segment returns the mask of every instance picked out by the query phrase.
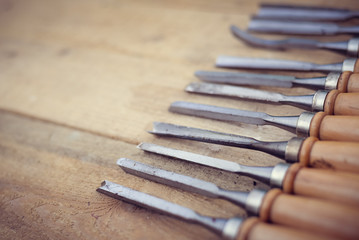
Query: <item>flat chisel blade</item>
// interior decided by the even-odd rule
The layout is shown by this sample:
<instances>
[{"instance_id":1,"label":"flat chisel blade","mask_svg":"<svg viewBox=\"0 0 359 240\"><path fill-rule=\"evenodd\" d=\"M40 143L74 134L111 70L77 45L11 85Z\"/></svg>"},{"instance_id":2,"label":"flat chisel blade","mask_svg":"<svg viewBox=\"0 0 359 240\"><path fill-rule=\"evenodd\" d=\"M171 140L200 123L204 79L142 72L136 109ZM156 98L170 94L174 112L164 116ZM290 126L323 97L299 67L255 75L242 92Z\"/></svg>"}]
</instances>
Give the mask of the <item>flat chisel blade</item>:
<instances>
[{"instance_id":1,"label":"flat chisel blade","mask_svg":"<svg viewBox=\"0 0 359 240\"><path fill-rule=\"evenodd\" d=\"M210 229L218 234L222 234L224 227L228 220L227 219L207 217L199 214L191 209L187 208L154 196L141 192L131 189L109 181L105 180L102 184L102 186L97 189L97 191L114 198L118 199L149 209L155 210L155 211L174 216L189 221L195 222L203 225L210 228Z\"/></svg>"},{"instance_id":2,"label":"flat chisel blade","mask_svg":"<svg viewBox=\"0 0 359 240\"><path fill-rule=\"evenodd\" d=\"M262 86L280 87L289 88L293 87L292 81L296 81L296 78L292 76L277 75L263 74L241 73L237 72L223 72L201 71L196 71L194 75L203 81L217 83L230 84L239 85Z\"/></svg>"},{"instance_id":3,"label":"flat chisel blade","mask_svg":"<svg viewBox=\"0 0 359 240\"><path fill-rule=\"evenodd\" d=\"M272 116L262 112L248 111L237 109L221 107L210 105L201 104L181 101L177 101L172 103L169 109L169 111L177 113L200 117L211 119L243 123L257 125L273 125L287 130L292 132L296 132L297 123L300 116Z\"/></svg>"},{"instance_id":4,"label":"flat chisel blade","mask_svg":"<svg viewBox=\"0 0 359 240\"><path fill-rule=\"evenodd\" d=\"M323 65L309 62L296 61L290 60L274 59L252 58L239 57L227 56L219 56L216 61L216 67L233 68L258 69L274 70L297 71L312 71L335 72L342 72L343 67L343 63L339 63Z\"/></svg>"},{"instance_id":5,"label":"flat chisel blade","mask_svg":"<svg viewBox=\"0 0 359 240\"><path fill-rule=\"evenodd\" d=\"M197 164L222 170L239 174L245 176L251 177L258 180L268 184L270 180L273 167L248 166L225 160L202 155L184 151L157 145L149 143L142 143L137 147L147 152L153 153L164 156L171 157L176 159L185 161Z\"/></svg>"}]
</instances>

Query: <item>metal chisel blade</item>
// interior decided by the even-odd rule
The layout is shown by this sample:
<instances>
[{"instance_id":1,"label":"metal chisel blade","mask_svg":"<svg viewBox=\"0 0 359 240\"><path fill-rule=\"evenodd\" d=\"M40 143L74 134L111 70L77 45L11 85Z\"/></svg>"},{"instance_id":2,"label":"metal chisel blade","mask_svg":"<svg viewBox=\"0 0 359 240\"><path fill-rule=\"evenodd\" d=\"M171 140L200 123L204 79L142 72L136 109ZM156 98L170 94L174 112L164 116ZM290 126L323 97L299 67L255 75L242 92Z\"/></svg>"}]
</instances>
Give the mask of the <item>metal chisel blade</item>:
<instances>
[{"instance_id":1,"label":"metal chisel blade","mask_svg":"<svg viewBox=\"0 0 359 240\"><path fill-rule=\"evenodd\" d=\"M116 163L126 172L143 178L163 184L173 187L192 192L209 197L214 198L223 198L231 201L243 207L245 206L248 195L247 192L232 191L224 190L220 188L216 185L210 182L205 181L195 178L179 174L150 166L139 162L124 158L120 158Z\"/></svg>"},{"instance_id":2,"label":"metal chisel blade","mask_svg":"<svg viewBox=\"0 0 359 240\"><path fill-rule=\"evenodd\" d=\"M262 112L248 111L238 109L228 108L202 104L180 101L178 101L171 104L169 111L177 113L217 120L236 122L257 125L273 125L287 130L292 132L296 132L297 123L299 116L272 116Z\"/></svg>"},{"instance_id":3,"label":"metal chisel blade","mask_svg":"<svg viewBox=\"0 0 359 240\"><path fill-rule=\"evenodd\" d=\"M218 197L219 189L215 184L198 179L168 171L157 168L135 161L126 158L122 158L117 161L117 165L118 165L126 172L149 180L157 182L187 191L193 192L213 198Z\"/></svg>"},{"instance_id":4,"label":"metal chisel blade","mask_svg":"<svg viewBox=\"0 0 359 240\"><path fill-rule=\"evenodd\" d=\"M228 121L239 122L248 124L261 125L265 125L266 123L264 119L270 116L269 115L261 112L255 112L229 108L219 107L209 105L193 103L189 102L177 101L172 103L169 109L169 111L177 113L189 115L202 117L212 119Z\"/></svg>"},{"instance_id":5,"label":"metal chisel blade","mask_svg":"<svg viewBox=\"0 0 359 240\"><path fill-rule=\"evenodd\" d=\"M342 68L343 64L341 63L330 64L324 65L307 62L295 61L289 60L273 59L251 58L238 57L226 56L219 56L216 61L216 67L233 68L260 69L275 70L279 70L292 71L290 70L299 71L312 71L335 72L342 72Z\"/></svg>"},{"instance_id":6,"label":"metal chisel blade","mask_svg":"<svg viewBox=\"0 0 359 240\"><path fill-rule=\"evenodd\" d=\"M142 143L137 147L147 152L149 152L164 156L170 157L189 162L199 164L204 166L211 167L222 170L230 172L237 173L241 175L251 177L265 183L269 183L273 167L268 167L248 166L225 160L188 152L170 148L148 143Z\"/></svg>"},{"instance_id":7,"label":"metal chisel blade","mask_svg":"<svg viewBox=\"0 0 359 240\"><path fill-rule=\"evenodd\" d=\"M122 200L145 208L154 210L162 213L167 214L178 217L182 219L199 223L209 228L219 234L221 234L226 223L228 219L214 218L203 216L190 209L151 195L131 189L109 181L105 180L102 184L102 186L97 189L97 191L114 198Z\"/></svg>"},{"instance_id":8,"label":"metal chisel blade","mask_svg":"<svg viewBox=\"0 0 359 240\"><path fill-rule=\"evenodd\" d=\"M165 156L171 157L182 160L211 167L222 170L236 173L241 171L241 165L237 164L237 163L225 160L215 158L198 154L193 153L165 147L153 144L147 143L142 143L137 147L145 151L154 153Z\"/></svg>"},{"instance_id":9,"label":"metal chisel blade","mask_svg":"<svg viewBox=\"0 0 359 240\"><path fill-rule=\"evenodd\" d=\"M202 71L196 71L194 75L203 81L217 83L229 84L242 85L259 86L263 86L280 87L289 88L293 87L292 81L296 80L296 78L292 76L261 74L242 73L234 72L224 72Z\"/></svg>"}]
</instances>

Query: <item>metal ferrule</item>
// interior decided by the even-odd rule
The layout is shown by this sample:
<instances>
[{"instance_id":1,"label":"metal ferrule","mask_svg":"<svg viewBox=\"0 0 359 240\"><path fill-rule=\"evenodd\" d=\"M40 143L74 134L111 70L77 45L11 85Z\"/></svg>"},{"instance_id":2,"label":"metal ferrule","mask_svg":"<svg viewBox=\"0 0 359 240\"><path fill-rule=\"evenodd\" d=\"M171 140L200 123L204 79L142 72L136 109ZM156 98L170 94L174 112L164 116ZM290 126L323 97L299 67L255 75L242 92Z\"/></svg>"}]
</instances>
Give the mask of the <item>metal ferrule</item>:
<instances>
[{"instance_id":1,"label":"metal ferrule","mask_svg":"<svg viewBox=\"0 0 359 240\"><path fill-rule=\"evenodd\" d=\"M337 89L337 85L340 77L341 76L341 72L330 72L327 76L325 82L325 86L323 87L327 90L330 90Z\"/></svg>"},{"instance_id":2,"label":"metal ferrule","mask_svg":"<svg viewBox=\"0 0 359 240\"><path fill-rule=\"evenodd\" d=\"M255 189L251 191L248 196L247 199L245 207L246 211L251 215L253 215L258 216L259 214L260 208L262 204L264 196L265 196L267 192L263 190L257 189Z\"/></svg>"},{"instance_id":3,"label":"metal ferrule","mask_svg":"<svg viewBox=\"0 0 359 240\"><path fill-rule=\"evenodd\" d=\"M347 55L348 54L349 56L358 57L359 55L359 38L353 38L348 41Z\"/></svg>"},{"instance_id":4,"label":"metal ferrule","mask_svg":"<svg viewBox=\"0 0 359 240\"><path fill-rule=\"evenodd\" d=\"M357 58L348 58L344 60L342 66L342 72L349 71L354 72L354 68L357 60Z\"/></svg>"},{"instance_id":5,"label":"metal ferrule","mask_svg":"<svg viewBox=\"0 0 359 240\"><path fill-rule=\"evenodd\" d=\"M299 160L299 154L302 144L304 140L303 138L295 137L288 141L285 151L285 160L292 163L300 161Z\"/></svg>"},{"instance_id":6,"label":"metal ferrule","mask_svg":"<svg viewBox=\"0 0 359 240\"><path fill-rule=\"evenodd\" d=\"M325 100L329 92L328 90L318 90L314 95L312 105L312 111L316 111L315 112L319 111L323 111L324 109Z\"/></svg>"},{"instance_id":7,"label":"metal ferrule","mask_svg":"<svg viewBox=\"0 0 359 240\"><path fill-rule=\"evenodd\" d=\"M270 181L270 186L278 188L282 188L283 184L283 181L290 166L290 164L283 163L279 163L273 168Z\"/></svg>"},{"instance_id":8,"label":"metal ferrule","mask_svg":"<svg viewBox=\"0 0 359 240\"><path fill-rule=\"evenodd\" d=\"M228 239L232 240L236 239L237 236L240 228L242 224L243 220L242 218L230 218L228 220L224 226L223 230L222 235L224 239Z\"/></svg>"},{"instance_id":9,"label":"metal ferrule","mask_svg":"<svg viewBox=\"0 0 359 240\"><path fill-rule=\"evenodd\" d=\"M315 113L309 112L303 112L298 118L296 129L296 134L300 137L308 137L309 135L310 125Z\"/></svg>"}]
</instances>

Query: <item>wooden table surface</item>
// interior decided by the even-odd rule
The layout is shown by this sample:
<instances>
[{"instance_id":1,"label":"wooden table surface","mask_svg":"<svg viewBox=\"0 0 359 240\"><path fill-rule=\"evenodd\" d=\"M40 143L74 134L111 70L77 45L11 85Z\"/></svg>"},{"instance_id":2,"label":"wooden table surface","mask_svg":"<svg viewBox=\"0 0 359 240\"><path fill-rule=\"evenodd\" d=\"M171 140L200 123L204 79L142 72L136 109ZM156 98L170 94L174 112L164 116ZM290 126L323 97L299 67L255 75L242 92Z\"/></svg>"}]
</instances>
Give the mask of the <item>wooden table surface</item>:
<instances>
[{"instance_id":1,"label":"wooden table surface","mask_svg":"<svg viewBox=\"0 0 359 240\"><path fill-rule=\"evenodd\" d=\"M151 129L154 120L244 135L270 141L286 140L295 135L274 127L227 123L174 114L166 111L172 101L183 100L265 112L270 114L287 115L299 114L303 110L293 107L251 102L225 98L202 96L184 92L184 86L193 81L198 81L193 75L195 70L213 70L215 58L219 55L277 58L314 61L318 63L340 62L346 57L332 52L292 50L288 51L272 51L251 48L235 39L229 31L229 26L234 23L245 30L251 15L256 12L258 1L212 0L150 1L80 0L76 1L36 0L0 0L0 235L3 239L219 239L216 235L202 227L129 204L100 194L96 190L105 179L190 207L203 214L219 217L245 216L244 211L228 202L181 191L126 174L115 164L118 158L125 157L216 183L223 188L248 191L256 187L267 187L251 179L233 174L142 152L135 146L141 142L149 142L251 165L273 165L281 160L259 152L175 139L156 137L146 132ZM328 1L320 0L304 0L300 4L359 8L357 0ZM285 90L279 88L274 90L294 95L314 92L300 88ZM315 37L324 40L345 40L348 36ZM295 74L299 76L314 76L310 74ZM269 38L279 37L262 35Z\"/></svg>"}]
</instances>

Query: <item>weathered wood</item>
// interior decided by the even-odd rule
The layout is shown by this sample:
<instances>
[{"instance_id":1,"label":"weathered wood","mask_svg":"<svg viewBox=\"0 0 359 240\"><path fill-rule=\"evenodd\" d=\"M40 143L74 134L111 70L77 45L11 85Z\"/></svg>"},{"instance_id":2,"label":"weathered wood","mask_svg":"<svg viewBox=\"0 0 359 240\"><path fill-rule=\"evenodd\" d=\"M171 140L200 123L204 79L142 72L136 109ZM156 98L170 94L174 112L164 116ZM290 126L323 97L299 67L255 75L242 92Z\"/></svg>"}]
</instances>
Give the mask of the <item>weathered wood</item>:
<instances>
[{"instance_id":1,"label":"weathered wood","mask_svg":"<svg viewBox=\"0 0 359 240\"><path fill-rule=\"evenodd\" d=\"M237 55L253 57L270 57L314 61L320 63L339 62L345 57L332 52L293 50L282 52L251 48L233 38L228 30L231 23L246 29L250 14L256 12L258 1L218 1L214 0L148 1L142 0L138 1L88 0L84 1L0 0L0 133L0 232L2 238L65 239L160 239L218 239L214 234L203 228L127 204L107 197L95 192L102 180L106 179L192 207L201 213L221 217L230 217L244 212L230 203L180 191L124 174L115 164L116 158L125 157L213 182L227 189L250 190L255 186L253 180L225 172L144 153L135 148L136 144L146 141L251 165L272 165L281 161L266 154L253 151L173 139L157 138L147 133L153 121L162 121L232 133L242 134L264 140L286 140L294 135L270 126L254 126L201 119L169 113L167 109L171 101L182 100L260 111L281 115L299 114L302 110L292 107L188 94L183 91L185 85L196 80L192 72L201 69L214 69L214 60L219 55ZM304 0L301 4L328 6L338 6L337 2ZM299 88L289 90L277 88L273 90L295 94L305 94L313 91ZM344 6L356 6L356 0L344 0L339 2ZM336 36L327 40L344 40L349 36ZM296 76L313 76L301 73Z\"/></svg>"}]
</instances>

